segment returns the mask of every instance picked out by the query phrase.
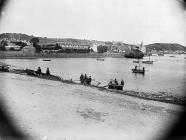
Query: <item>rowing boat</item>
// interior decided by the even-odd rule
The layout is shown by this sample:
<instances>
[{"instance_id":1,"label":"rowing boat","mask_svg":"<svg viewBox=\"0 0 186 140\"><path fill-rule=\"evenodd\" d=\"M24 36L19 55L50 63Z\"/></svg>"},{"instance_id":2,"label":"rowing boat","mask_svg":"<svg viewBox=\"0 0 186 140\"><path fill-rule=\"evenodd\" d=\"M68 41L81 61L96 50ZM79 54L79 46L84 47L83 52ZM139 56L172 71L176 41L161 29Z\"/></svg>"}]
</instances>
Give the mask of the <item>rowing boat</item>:
<instances>
[{"instance_id":1,"label":"rowing boat","mask_svg":"<svg viewBox=\"0 0 186 140\"><path fill-rule=\"evenodd\" d=\"M110 89L124 90L123 89L123 85L110 84L109 82L108 87Z\"/></svg>"}]
</instances>

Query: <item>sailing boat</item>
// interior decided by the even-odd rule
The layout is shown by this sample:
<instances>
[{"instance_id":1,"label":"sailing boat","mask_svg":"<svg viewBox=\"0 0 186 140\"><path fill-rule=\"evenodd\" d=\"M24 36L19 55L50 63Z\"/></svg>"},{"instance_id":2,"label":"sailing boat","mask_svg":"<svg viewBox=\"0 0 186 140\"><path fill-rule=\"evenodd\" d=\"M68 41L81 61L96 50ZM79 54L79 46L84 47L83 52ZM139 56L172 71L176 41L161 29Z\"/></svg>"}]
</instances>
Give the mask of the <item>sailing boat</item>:
<instances>
[{"instance_id":1,"label":"sailing boat","mask_svg":"<svg viewBox=\"0 0 186 140\"><path fill-rule=\"evenodd\" d=\"M144 74L145 73L145 69L144 66L141 70L140 65L140 61L138 59L139 63L139 69L138 66L135 66L134 70L133 68L132 71L133 73L137 73Z\"/></svg>"},{"instance_id":2,"label":"sailing boat","mask_svg":"<svg viewBox=\"0 0 186 140\"><path fill-rule=\"evenodd\" d=\"M145 60L141 62L143 63L148 64L153 64L153 61L150 60L150 53L149 55L149 60Z\"/></svg>"},{"instance_id":3,"label":"sailing boat","mask_svg":"<svg viewBox=\"0 0 186 140\"><path fill-rule=\"evenodd\" d=\"M135 68L134 69L132 69L132 71L133 73L140 73L140 74L144 74L145 73L145 68L144 67L142 69L140 68L140 64L141 64L139 60L139 57L138 57L138 61L135 61L135 64L136 62L139 63L139 69L138 66L135 66ZM141 43L141 49L143 45L143 42ZM134 62L134 61L133 62Z\"/></svg>"}]
</instances>

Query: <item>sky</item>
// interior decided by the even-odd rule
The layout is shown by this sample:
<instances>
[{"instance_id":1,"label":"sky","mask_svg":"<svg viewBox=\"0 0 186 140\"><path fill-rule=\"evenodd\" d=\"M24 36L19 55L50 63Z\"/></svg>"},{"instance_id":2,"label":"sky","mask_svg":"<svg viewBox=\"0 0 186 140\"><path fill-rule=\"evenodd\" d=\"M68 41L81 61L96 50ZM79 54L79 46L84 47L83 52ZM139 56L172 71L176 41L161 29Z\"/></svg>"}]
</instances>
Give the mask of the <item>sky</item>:
<instances>
[{"instance_id":1,"label":"sky","mask_svg":"<svg viewBox=\"0 0 186 140\"><path fill-rule=\"evenodd\" d=\"M138 44L142 41L146 44L159 42L160 43L178 43L186 46L186 38L185 40L186 32L186 12L178 0L10 0L10 1L1 13L0 28L0 33L13 32L44 37L71 38L88 39L92 40L111 41L121 41L132 44Z\"/></svg>"}]
</instances>

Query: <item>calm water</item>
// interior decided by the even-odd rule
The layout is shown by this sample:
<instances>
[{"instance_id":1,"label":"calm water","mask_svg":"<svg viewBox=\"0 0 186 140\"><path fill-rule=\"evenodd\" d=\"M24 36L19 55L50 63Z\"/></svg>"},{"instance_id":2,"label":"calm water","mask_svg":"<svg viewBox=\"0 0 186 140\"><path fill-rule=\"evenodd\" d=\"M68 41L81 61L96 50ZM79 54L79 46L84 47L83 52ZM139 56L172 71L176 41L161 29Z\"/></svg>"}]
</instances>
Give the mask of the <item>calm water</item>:
<instances>
[{"instance_id":1,"label":"calm water","mask_svg":"<svg viewBox=\"0 0 186 140\"><path fill-rule=\"evenodd\" d=\"M36 70L39 65L42 69L44 73L47 67L49 67L52 74L59 75L65 79L69 79L78 80L81 73L89 75L96 81L100 81L103 86L107 84L111 78L112 79L117 78L119 81L124 78L125 84L125 89L130 90L142 91L147 92L158 92L162 91L167 92L178 95L184 95L185 91L186 79L186 59L184 59L185 55L173 55L176 57L168 57L171 55L167 55L163 56L152 56L151 59L155 61L153 65L146 64L142 64L147 70L144 76L139 74L132 74L131 70L134 66L139 64L133 63L134 59L118 58L105 58L105 61L97 61L96 58L56 58L50 59L53 61L43 61L43 59L6 59L0 60L1 62L5 62L9 64L18 66L21 68L30 68ZM148 59L147 57L143 59Z\"/></svg>"}]
</instances>

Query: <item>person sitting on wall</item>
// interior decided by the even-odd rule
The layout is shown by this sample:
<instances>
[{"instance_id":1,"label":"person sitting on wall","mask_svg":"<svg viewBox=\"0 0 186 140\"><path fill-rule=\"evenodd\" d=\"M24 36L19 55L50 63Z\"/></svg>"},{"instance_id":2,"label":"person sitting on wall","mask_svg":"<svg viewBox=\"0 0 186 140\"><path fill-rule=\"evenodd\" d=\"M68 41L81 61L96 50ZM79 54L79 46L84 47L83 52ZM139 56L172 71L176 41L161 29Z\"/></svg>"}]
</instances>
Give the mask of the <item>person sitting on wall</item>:
<instances>
[{"instance_id":1,"label":"person sitting on wall","mask_svg":"<svg viewBox=\"0 0 186 140\"><path fill-rule=\"evenodd\" d=\"M87 75L85 73L83 80L83 84L87 84Z\"/></svg>"},{"instance_id":2,"label":"person sitting on wall","mask_svg":"<svg viewBox=\"0 0 186 140\"><path fill-rule=\"evenodd\" d=\"M83 82L84 77L82 73L80 77L80 81L83 85L84 80Z\"/></svg>"},{"instance_id":3,"label":"person sitting on wall","mask_svg":"<svg viewBox=\"0 0 186 140\"><path fill-rule=\"evenodd\" d=\"M135 66L135 70L137 70L137 66Z\"/></svg>"},{"instance_id":4,"label":"person sitting on wall","mask_svg":"<svg viewBox=\"0 0 186 140\"><path fill-rule=\"evenodd\" d=\"M41 75L42 71L41 73L41 68L39 66L36 73L39 75Z\"/></svg>"},{"instance_id":5,"label":"person sitting on wall","mask_svg":"<svg viewBox=\"0 0 186 140\"><path fill-rule=\"evenodd\" d=\"M48 67L47 66L46 75L50 76L50 71Z\"/></svg>"},{"instance_id":6,"label":"person sitting on wall","mask_svg":"<svg viewBox=\"0 0 186 140\"><path fill-rule=\"evenodd\" d=\"M115 84L118 85L118 82L116 78L115 80Z\"/></svg>"},{"instance_id":7,"label":"person sitting on wall","mask_svg":"<svg viewBox=\"0 0 186 140\"><path fill-rule=\"evenodd\" d=\"M122 78L121 83L121 85L124 85L124 82Z\"/></svg>"},{"instance_id":8,"label":"person sitting on wall","mask_svg":"<svg viewBox=\"0 0 186 140\"><path fill-rule=\"evenodd\" d=\"M91 76L90 75L88 79L87 77L87 84L90 85L92 80Z\"/></svg>"}]
</instances>

